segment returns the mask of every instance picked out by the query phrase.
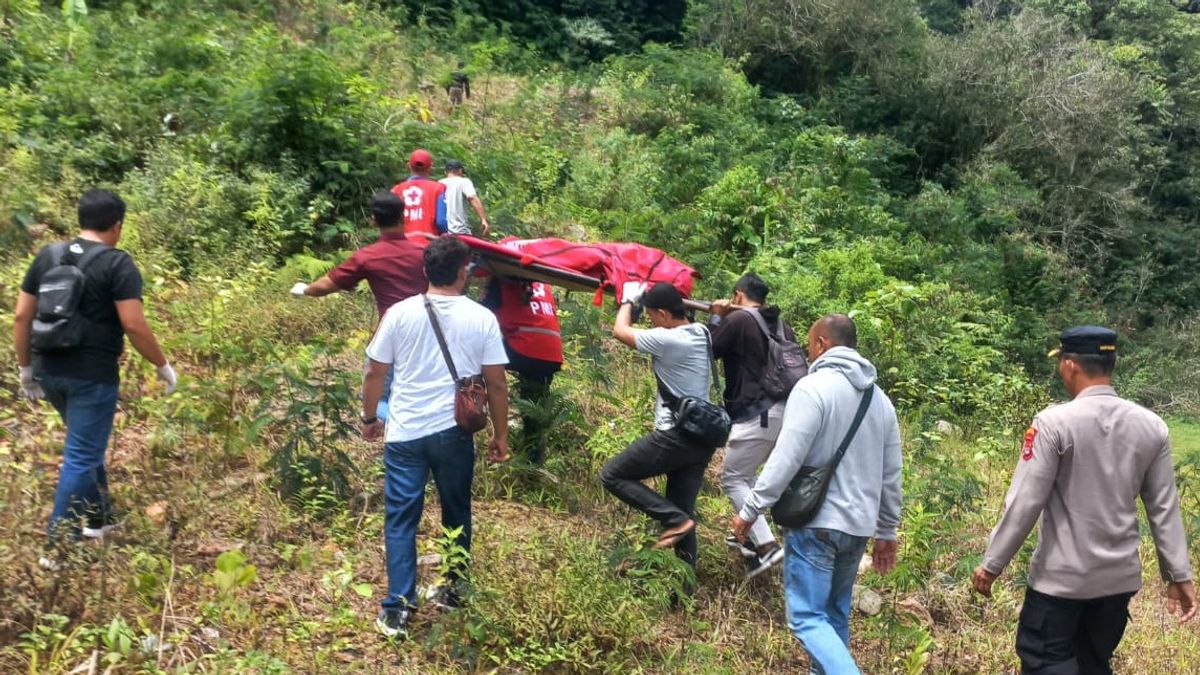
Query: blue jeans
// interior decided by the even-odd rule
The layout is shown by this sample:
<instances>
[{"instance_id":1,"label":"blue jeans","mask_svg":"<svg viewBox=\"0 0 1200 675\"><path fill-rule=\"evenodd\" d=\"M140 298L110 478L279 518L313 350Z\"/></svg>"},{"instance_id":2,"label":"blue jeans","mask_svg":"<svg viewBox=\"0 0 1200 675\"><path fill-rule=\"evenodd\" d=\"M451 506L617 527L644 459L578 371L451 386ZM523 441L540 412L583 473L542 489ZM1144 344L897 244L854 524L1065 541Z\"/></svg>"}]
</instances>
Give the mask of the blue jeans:
<instances>
[{"instance_id":1,"label":"blue jeans","mask_svg":"<svg viewBox=\"0 0 1200 675\"><path fill-rule=\"evenodd\" d=\"M388 595L380 605L386 610L416 606L416 534L423 512L426 481L432 471L441 507L443 528L463 528L455 543L469 553L471 538L471 493L475 456L474 437L456 426L412 441L386 443L384 456L385 474L385 535L388 581ZM450 570L451 582L464 577L465 569L460 565Z\"/></svg>"},{"instance_id":2,"label":"blue jeans","mask_svg":"<svg viewBox=\"0 0 1200 675\"><path fill-rule=\"evenodd\" d=\"M102 522L112 513L104 457L113 426L118 396L118 384L42 374L38 379L49 401L62 417L66 427L64 458L55 495L55 501L48 528L51 537L66 536L73 539L78 538L81 518Z\"/></svg>"},{"instance_id":3,"label":"blue jeans","mask_svg":"<svg viewBox=\"0 0 1200 675\"><path fill-rule=\"evenodd\" d=\"M836 530L804 528L787 531L784 582L789 625L808 653L812 663L812 672L821 675L843 675L860 673L849 650L849 615L854 581L869 538L850 535Z\"/></svg>"}]
</instances>

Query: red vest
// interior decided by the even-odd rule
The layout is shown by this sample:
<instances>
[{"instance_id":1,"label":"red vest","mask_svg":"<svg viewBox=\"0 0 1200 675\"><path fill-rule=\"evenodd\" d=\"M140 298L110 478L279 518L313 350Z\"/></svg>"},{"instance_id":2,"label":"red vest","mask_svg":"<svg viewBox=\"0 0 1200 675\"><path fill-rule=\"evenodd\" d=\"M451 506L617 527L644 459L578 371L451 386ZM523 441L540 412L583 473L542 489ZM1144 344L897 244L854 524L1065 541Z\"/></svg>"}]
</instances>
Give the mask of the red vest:
<instances>
[{"instance_id":1,"label":"red vest","mask_svg":"<svg viewBox=\"0 0 1200 675\"><path fill-rule=\"evenodd\" d=\"M530 295L526 300L526 284L520 281L500 280L501 303L496 312L497 319L505 339L512 350L526 357L557 363L563 363L563 350L555 303L550 286L540 282L529 283Z\"/></svg>"},{"instance_id":2,"label":"red vest","mask_svg":"<svg viewBox=\"0 0 1200 675\"><path fill-rule=\"evenodd\" d=\"M440 234L436 225L436 218L438 199L444 192L446 186L428 178L414 177L400 183L393 187L391 192L404 200L404 234L423 233L436 237Z\"/></svg>"}]
</instances>

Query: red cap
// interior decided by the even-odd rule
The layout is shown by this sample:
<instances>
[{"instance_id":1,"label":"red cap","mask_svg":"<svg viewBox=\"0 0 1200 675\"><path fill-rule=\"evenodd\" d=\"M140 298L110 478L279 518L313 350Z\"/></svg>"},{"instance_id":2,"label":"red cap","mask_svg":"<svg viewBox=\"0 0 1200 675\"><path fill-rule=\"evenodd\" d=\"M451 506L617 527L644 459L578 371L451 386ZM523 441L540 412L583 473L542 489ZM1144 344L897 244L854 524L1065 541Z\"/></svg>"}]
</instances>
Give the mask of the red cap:
<instances>
[{"instance_id":1,"label":"red cap","mask_svg":"<svg viewBox=\"0 0 1200 675\"><path fill-rule=\"evenodd\" d=\"M417 149L412 152L410 156L409 163L410 168L415 169L431 169L433 162L432 156L426 149Z\"/></svg>"}]
</instances>

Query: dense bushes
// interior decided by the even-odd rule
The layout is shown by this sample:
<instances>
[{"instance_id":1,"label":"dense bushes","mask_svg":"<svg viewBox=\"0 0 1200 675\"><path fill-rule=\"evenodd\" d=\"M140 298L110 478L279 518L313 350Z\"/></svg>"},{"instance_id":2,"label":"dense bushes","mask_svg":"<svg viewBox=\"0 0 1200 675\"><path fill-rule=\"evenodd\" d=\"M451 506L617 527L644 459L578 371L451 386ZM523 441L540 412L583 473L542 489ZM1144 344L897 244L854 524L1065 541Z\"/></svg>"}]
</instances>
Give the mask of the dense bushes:
<instances>
[{"instance_id":1,"label":"dense bushes","mask_svg":"<svg viewBox=\"0 0 1200 675\"><path fill-rule=\"evenodd\" d=\"M235 8L148 2L100 7L71 28L57 16L18 6L8 14L0 77L9 88L0 106L0 163L6 172L0 203L6 241L18 242L37 220L69 230L73 195L95 182L118 186L131 202L129 245L181 279L229 272L255 262L275 266L295 254L326 256L358 240L366 195L402 177L406 153L416 145L466 160L502 233L640 240L667 249L702 269L701 295L724 294L741 270L756 268L777 288L775 296L802 323L822 311L858 311L891 385L909 387L915 411L970 417L985 408L979 395L1020 364L1037 377L1051 374L1041 354L1057 328L1072 321L1122 319L1130 329L1151 323L1146 306L1186 309L1193 285L1180 275L1195 252L1194 215L1176 207L1167 221L1153 222L1169 200L1144 191L1150 167L1178 187L1191 180L1177 168L1185 147L1148 141L1154 124L1192 124L1178 75L1155 64L1192 68L1190 23L1127 3L1104 15L1102 30L1053 3L1037 3L1041 12L970 12L953 17L954 36L928 33L907 3L887 3L852 36L847 27L874 10L858 2L833 8L818 3L786 2L785 21L731 26L726 15L696 16L693 37L709 36L729 53L771 40L769 53L788 58L797 97L765 97L732 63L707 50L657 46L574 71L552 68L525 80L476 69L478 100L452 115L432 79L456 59L420 51L436 43L439 28L403 33L398 13L319 3L281 10L265 2ZM462 45L474 68L493 66L518 47L484 30L478 43ZM1147 29L1165 22L1184 32L1169 41ZM740 64L769 84L763 61ZM456 22L444 29L460 39L472 37ZM926 399L941 387L950 391L935 404Z\"/></svg>"}]
</instances>

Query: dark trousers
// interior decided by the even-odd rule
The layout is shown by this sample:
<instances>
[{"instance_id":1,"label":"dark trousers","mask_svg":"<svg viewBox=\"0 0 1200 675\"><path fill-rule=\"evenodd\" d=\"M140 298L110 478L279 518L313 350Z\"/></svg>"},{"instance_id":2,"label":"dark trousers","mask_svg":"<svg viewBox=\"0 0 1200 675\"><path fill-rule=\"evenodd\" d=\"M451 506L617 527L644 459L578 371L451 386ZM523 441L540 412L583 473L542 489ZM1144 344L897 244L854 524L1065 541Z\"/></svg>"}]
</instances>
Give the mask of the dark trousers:
<instances>
[{"instance_id":1,"label":"dark trousers","mask_svg":"<svg viewBox=\"0 0 1200 675\"><path fill-rule=\"evenodd\" d=\"M456 426L412 441L386 443L384 447L385 537L388 586L388 594L381 604L387 610L415 606L417 561L416 534L423 513L426 481L432 471L441 507L442 525L447 530L462 528L454 542L468 553L471 545L471 487L473 479L475 449L472 435ZM460 560L449 571L450 581L457 581L465 576L464 561Z\"/></svg>"},{"instance_id":2,"label":"dark trousers","mask_svg":"<svg viewBox=\"0 0 1200 675\"><path fill-rule=\"evenodd\" d=\"M509 348L505 345L510 361L507 368L517 375L516 396L529 404L522 409L522 450L533 463L540 464L544 461L547 430L554 413L550 408L550 389L554 375L562 368L560 363L527 357Z\"/></svg>"},{"instance_id":3,"label":"dark trousers","mask_svg":"<svg viewBox=\"0 0 1200 675\"><path fill-rule=\"evenodd\" d=\"M1126 593L1085 600L1064 599L1040 593L1028 588L1020 614L1016 647L1024 675L1111 675L1110 660L1122 637L1128 621L1128 604L1134 593Z\"/></svg>"},{"instance_id":4,"label":"dark trousers","mask_svg":"<svg viewBox=\"0 0 1200 675\"><path fill-rule=\"evenodd\" d=\"M600 475L603 484L608 491L626 503L656 520L666 528L676 526L694 517L696 499L700 489L705 469L716 448L704 446L682 431L672 429L665 431L655 431L638 439L618 455L609 460L603 468ZM694 530L675 546L676 555L695 567L697 556L697 539ZM660 475L668 476L664 496L646 486L642 480Z\"/></svg>"}]
</instances>

